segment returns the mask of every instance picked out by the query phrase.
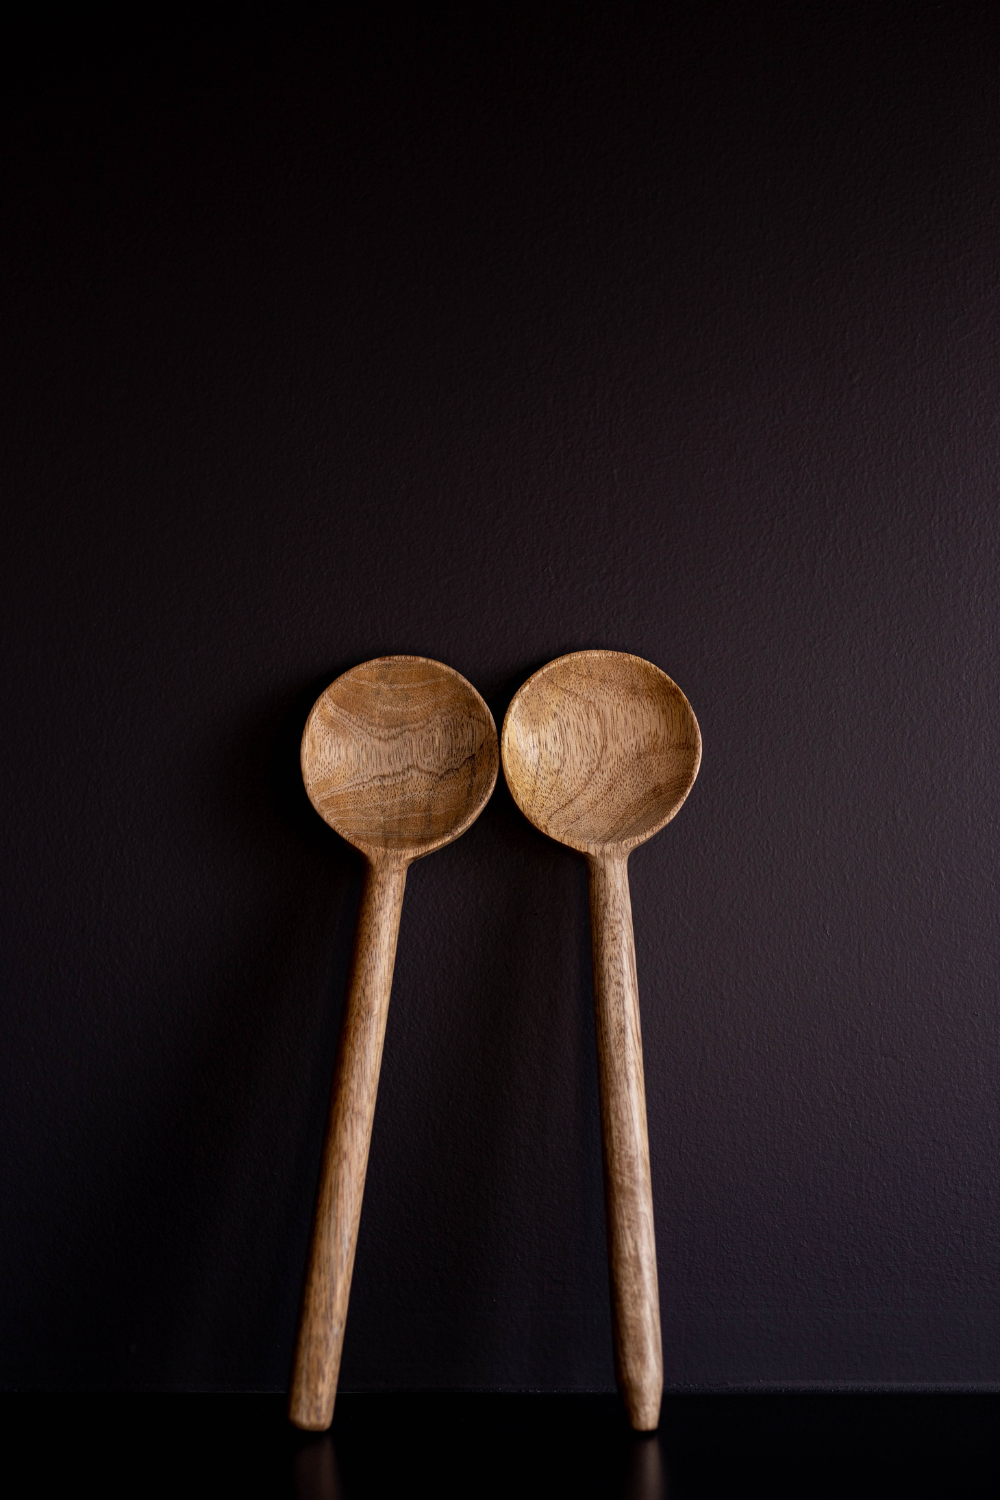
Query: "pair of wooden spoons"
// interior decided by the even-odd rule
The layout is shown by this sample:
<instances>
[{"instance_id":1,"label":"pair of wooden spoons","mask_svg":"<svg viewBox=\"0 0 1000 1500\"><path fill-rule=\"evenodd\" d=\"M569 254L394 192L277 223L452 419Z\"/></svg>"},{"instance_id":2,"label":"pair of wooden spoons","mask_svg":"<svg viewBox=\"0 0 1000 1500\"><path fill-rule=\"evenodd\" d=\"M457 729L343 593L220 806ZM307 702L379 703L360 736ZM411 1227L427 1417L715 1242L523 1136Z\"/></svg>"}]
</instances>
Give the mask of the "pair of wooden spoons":
<instances>
[{"instance_id":1,"label":"pair of wooden spoons","mask_svg":"<svg viewBox=\"0 0 1000 1500\"><path fill-rule=\"evenodd\" d=\"M675 816L693 785L702 756L699 727L684 694L662 671L640 658L607 650L564 656L541 669L516 693L505 718L501 742L505 775L518 806L540 831L585 855L588 862L607 1227L616 1375L633 1428L650 1431L658 1422L662 1385L662 1352L636 972L627 867L628 855ZM291 1421L306 1430L324 1430L332 1420L406 873L410 862L458 838L480 814L495 786L499 759L495 723L481 695L454 670L422 657L385 657L350 670L327 688L310 713L302 741L302 772L308 795L322 818L365 856L366 873L355 937L302 1307L290 1404Z\"/></svg>"}]
</instances>

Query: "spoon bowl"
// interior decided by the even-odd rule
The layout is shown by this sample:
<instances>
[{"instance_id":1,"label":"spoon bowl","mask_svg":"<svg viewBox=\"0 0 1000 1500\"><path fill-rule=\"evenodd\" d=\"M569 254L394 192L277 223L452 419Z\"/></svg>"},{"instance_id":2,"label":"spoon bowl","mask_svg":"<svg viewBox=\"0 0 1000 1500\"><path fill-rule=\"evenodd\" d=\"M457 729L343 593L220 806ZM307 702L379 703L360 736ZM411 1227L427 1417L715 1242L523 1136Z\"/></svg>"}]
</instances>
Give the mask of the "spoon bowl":
<instances>
[{"instance_id":1,"label":"spoon bowl","mask_svg":"<svg viewBox=\"0 0 1000 1500\"><path fill-rule=\"evenodd\" d=\"M586 854L614 846L626 853L651 837L676 815L694 784L701 761L701 735L687 697L663 671L639 657L610 651L585 651L558 658L533 675L515 697L504 720L502 737L504 771L512 794L528 820L553 839Z\"/></svg>"},{"instance_id":2,"label":"spoon bowl","mask_svg":"<svg viewBox=\"0 0 1000 1500\"><path fill-rule=\"evenodd\" d=\"M318 814L346 840L370 858L381 855L417 859L458 838L477 817L492 793L498 771L496 730L488 707L475 689L453 669L425 658L396 656L368 661L343 674L324 691L309 714L301 746L302 775L307 792Z\"/></svg>"}]
</instances>

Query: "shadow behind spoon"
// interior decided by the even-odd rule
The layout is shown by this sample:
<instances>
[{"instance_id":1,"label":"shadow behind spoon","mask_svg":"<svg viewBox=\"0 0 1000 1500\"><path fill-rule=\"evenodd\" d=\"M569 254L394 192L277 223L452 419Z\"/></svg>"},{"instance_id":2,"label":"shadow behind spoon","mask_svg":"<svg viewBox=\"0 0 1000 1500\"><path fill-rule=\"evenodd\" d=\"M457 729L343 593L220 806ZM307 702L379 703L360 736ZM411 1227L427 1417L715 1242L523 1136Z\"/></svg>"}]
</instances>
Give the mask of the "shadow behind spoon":
<instances>
[{"instance_id":1,"label":"shadow behind spoon","mask_svg":"<svg viewBox=\"0 0 1000 1500\"><path fill-rule=\"evenodd\" d=\"M499 769L496 727L486 704L473 687L453 669L425 658L396 656L369 661L345 673L326 689L311 710L302 739L301 764L307 794L322 818L365 856L366 868L344 1010L299 1329L289 1410L290 1421L305 1430L324 1431L332 1421L406 875L410 863L456 839L475 821L491 795Z\"/></svg>"},{"instance_id":2,"label":"shadow behind spoon","mask_svg":"<svg viewBox=\"0 0 1000 1500\"><path fill-rule=\"evenodd\" d=\"M510 702L501 734L505 778L521 811L543 833L585 855L588 863L608 1251L617 1380L633 1427L646 1432L657 1426L663 1379L656 1259L634 943L627 866L628 855L676 815L694 783L701 761L701 736L693 711L681 690L660 669L638 657L610 651L586 651L556 659L531 677Z\"/></svg>"}]
</instances>

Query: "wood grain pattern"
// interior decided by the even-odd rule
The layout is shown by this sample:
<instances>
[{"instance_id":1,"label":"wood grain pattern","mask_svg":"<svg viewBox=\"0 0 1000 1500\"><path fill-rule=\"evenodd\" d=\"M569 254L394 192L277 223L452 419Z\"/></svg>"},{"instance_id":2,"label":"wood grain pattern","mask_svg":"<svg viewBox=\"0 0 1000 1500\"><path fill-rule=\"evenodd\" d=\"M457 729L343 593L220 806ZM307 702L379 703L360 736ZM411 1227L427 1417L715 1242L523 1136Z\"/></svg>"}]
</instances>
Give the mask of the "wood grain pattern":
<instances>
[{"instance_id":1,"label":"wood grain pattern","mask_svg":"<svg viewBox=\"0 0 1000 1500\"><path fill-rule=\"evenodd\" d=\"M680 689L653 664L623 653L592 651L559 658L536 673L515 695L503 723L502 754L505 777L521 810L543 833L585 854L588 865L607 1233L616 1376L633 1428L650 1431L658 1423L663 1377L656 1257L634 940L627 870L628 854L676 815L695 781L701 760L701 735L693 712Z\"/></svg>"},{"instance_id":2,"label":"wood grain pattern","mask_svg":"<svg viewBox=\"0 0 1000 1500\"><path fill-rule=\"evenodd\" d=\"M332 1421L406 876L410 863L460 836L477 817L493 792L499 763L495 725L485 702L469 683L450 668L422 657L387 657L358 666L332 683L315 703L302 738L302 773L308 795L323 818L366 856L367 870L358 917L336 1065L303 1298L289 1407L290 1421L307 1430L324 1430Z\"/></svg>"},{"instance_id":3,"label":"wood grain pattern","mask_svg":"<svg viewBox=\"0 0 1000 1500\"><path fill-rule=\"evenodd\" d=\"M495 723L483 699L458 672L424 658L395 656L376 659L353 668L328 687L314 705L304 730L301 755L303 778L309 798L326 822L370 859L393 853L412 861L454 840L471 825L492 793L499 765Z\"/></svg>"},{"instance_id":4,"label":"wood grain pattern","mask_svg":"<svg viewBox=\"0 0 1000 1500\"><path fill-rule=\"evenodd\" d=\"M626 855L588 857L594 990L608 1254L616 1376L633 1427L651 1431L658 1423L663 1377L655 1240L637 982Z\"/></svg>"},{"instance_id":5,"label":"wood grain pattern","mask_svg":"<svg viewBox=\"0 0 1000 1500\"><path fill-rule=\"evenodd\" d=\"M310 1430L324 1430L332 1419L365 1180L407 866L403 861L383 861L368 866L359 911L339 1045L304 1294L289 1413L294 1424Z\"/></svg>"}]
</instances>

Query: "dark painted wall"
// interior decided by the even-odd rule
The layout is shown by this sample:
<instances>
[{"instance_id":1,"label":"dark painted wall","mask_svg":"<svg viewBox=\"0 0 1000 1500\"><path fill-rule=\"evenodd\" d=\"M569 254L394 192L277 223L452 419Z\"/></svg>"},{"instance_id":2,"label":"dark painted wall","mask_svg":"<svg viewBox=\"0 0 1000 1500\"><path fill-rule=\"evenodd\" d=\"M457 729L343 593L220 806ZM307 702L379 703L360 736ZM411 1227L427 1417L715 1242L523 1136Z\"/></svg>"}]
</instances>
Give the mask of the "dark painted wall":
<instances>
[{"instance_id":1,"label":"dark painted wall","mask_svg":"<svg viewBox=\"0 0 1000 1500\"><path fill-rule=\"evenodd\" d=\"M661 664L687 691L704 730L704 769L681 817L631 860L668 1383L1000 1382L997 1003L996 9L986 5L533 7L485 21L408 7L354 24L243 17L212 36L160 22L126 35L103 25L9 39L4 63L3 330L2 1168L4 1253L0 1377L10 1385L280 1388L286 1382L360 869L312 812L298 782L297 743L309 704L346 666L387 651L424 653L454 665L483 691L499 721L516 685L547 658L585 645L628 649ZM343 1370L347 1387L593 1388L612 1384L584 868L526 826L502 786L472 832L413 871L408 885Z\"/></svg>"}]
</instances>

